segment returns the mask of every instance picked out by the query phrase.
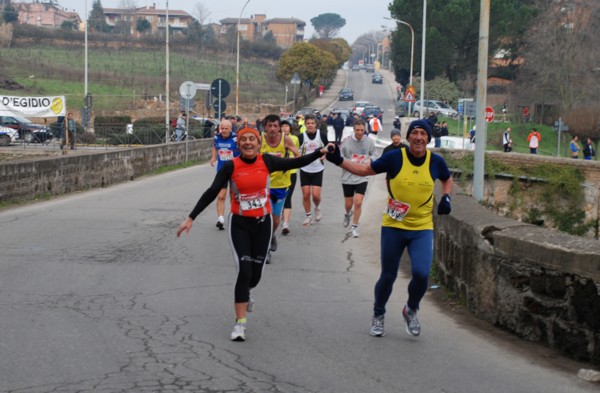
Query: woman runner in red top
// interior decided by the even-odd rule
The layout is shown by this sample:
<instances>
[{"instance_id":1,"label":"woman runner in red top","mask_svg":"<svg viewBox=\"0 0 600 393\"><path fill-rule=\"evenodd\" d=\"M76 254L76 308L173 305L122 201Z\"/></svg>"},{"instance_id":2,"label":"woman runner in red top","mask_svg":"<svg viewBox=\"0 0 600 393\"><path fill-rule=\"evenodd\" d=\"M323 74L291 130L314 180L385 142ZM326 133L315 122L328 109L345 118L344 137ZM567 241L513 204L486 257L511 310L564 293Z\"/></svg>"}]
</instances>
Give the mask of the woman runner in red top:
<instances>
[{"instance_id":1,"label":"woman runner in red top","mask_svg":"<svg viewBox=\"0 0 600 393\"><path fill-rule=\"evenodd\" d=\"M327 146L308 155L290 159L268 154L259 154L261 144L260 135L256 129L244 128L237 132L237 141L241 155L233 160L226 162L216 175L212 184L203 194L190 214L180 225L177 231L178 238L184 232L189 233L194 219L216 198L220 190L229 182L232 194L228 228L233 252L238 269L238 274L235 286L235 306L236 322L230 340L245 341L246 313L253 310L254 302L250 295L250 290L257 286L268 254L272 233L271 205L269 195L270 172L289 170L302 167L326 154Z\"/></svg>"}]
</instances>

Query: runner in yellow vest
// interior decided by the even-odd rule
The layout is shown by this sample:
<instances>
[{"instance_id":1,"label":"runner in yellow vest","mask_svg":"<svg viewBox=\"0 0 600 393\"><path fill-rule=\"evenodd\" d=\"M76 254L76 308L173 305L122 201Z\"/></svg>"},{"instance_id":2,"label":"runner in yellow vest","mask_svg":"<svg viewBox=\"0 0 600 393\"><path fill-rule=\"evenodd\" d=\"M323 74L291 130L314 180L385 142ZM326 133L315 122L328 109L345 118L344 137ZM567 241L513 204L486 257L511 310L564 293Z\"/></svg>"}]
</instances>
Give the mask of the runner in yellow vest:
<instances>
[{"instance_id":1,"label":"runner in yellow vest","mask_svg":"<svg viewBox=\"0 0 600 393\"><path fill-rule=\"evenodd\" d=\"M293 141L289 136L285 136L281 131L281 120L279 116L274 114L270 114L265 117L264 122L265 131L263 135L260 151L263 154L270 154L282 157L288 157L287 151L290 150L296 157L301 156ZM270 173L270 197L272 206L273 228L273 234L270 246L270 251L274 252L277 248L277 242L275 234L279 224L288 188L291 184L290 171L278 171ZM266 263L270 263L270 258L268 258Z\"/></svg>"}]
</instances>

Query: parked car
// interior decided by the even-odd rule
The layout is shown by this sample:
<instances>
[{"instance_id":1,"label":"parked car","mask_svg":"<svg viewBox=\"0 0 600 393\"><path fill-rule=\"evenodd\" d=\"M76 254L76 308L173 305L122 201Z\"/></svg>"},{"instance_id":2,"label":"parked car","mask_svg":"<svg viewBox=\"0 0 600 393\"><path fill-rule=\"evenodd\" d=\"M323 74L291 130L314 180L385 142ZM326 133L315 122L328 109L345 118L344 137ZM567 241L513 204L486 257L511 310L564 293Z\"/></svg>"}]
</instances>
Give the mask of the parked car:
<instances>
[{"instance_id":1,"label":"parked car","mask_svg":"<svg viewBox=\"0 0 600 393\"><path fill-rule=\"evenodd\" d=\"M304 116L305 116L309 114L314 115L316 111L316 109L311 107L305 107L296 112L296 116L299 116L297 115L301 114Z\"/></svg>"},{"instance_id":2,"label":"parked car","mask_svg":"<svg viewBox=\"0 0 600 393\"><path fill-rule=\"evenodd\" d=\"M375 84L382 84L383 82L383 78L381 74L375 73L372 77L372 83Z\"/></svg>"},{"instance_id":3,"label":"parked car","mask_svg":"<svg viewBox=\"0 0 600 393\"><path fill-rule=\"evenodd\" d=\"M404 117L409 116L409 102L403 101L403 97L398 97L396 101L395 111L395 115L400 117Z\"/></svg>"},{"instance_id":4,"label":"parked car","mask_svg":"<svg viewBox=\"0 0 600 393\"><path fill-rule=\"evenodd\" d=\"M458 118L458 112L454 109L445 103L441 101L437 100L424 100L424 107L420 100L413 105L413 116L418 117L420 113L420 110L423 106L424 115L428 115L430 112L434 112L435 114L451 118Z\"/></svg>"},{"instance_id":5,"label":"parked car","mask_svg":"<svg viewBox=\"0 0 600 393\"><path fill-rule=\"evenodd\" d=\"M370 105L372 104L368 101L356 101L352 110L352 112L356 113L359 115L361 115L365 107Z\"/></svg>"},{"instance_id":6,"label":"parked car","mask_svg":"<svg viewBox=\"0 0 600 393\"><path fill-rule=\"evenodd\" d=\"M351 101L354 100L353 90L350 88L344 88L340 90L339 95L339 101L343 101L347 100Z\"/></svg>"},{"instance_id":7,"label":"parked car","mask_svg":"<svg viewBox=\"0 0 600 393\"><path fill-rule=\"evenodd\" d=\"M29 143L38 142L42 143L47 142L54 137L49 127L47 126L36 124L25 118L13 115L14 116L0 116L0 126L10 128L17 131L17 140Z\"/></svg>"},{"instance_id":8,"label":"parked car","mask_svg":"<svg viewBox=\"0 0 600 393\"><path fill-rule=\"evenodd\" d=\"M0 146L7 146L11 143L16 141L18 135L17 131L11 128L5 127L1 127L0 125Z\"/></svg>"},{"instance_id":9,"label":"parked car","mask_svg":"<svg viewBox=\"0 0 600 393\"><path fill-rule=\"evenodd\" d=\"M379 106L370 105L365 107L360 115L362 119L366 120L370 116L374 116L378 117L381 122L383 122L382 115L383 117L383 112Z\"/></svg>"}]
</instances>

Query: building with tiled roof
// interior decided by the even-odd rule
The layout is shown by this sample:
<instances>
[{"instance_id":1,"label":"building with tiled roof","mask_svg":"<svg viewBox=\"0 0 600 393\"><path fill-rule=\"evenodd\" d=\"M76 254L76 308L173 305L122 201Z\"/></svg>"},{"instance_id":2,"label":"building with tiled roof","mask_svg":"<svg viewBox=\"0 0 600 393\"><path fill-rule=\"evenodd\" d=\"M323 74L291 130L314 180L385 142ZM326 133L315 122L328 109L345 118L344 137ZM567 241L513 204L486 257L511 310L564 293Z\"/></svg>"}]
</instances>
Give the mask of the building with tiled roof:
<instances>
[{"instance_id":1,"label":"building with tiled roof","mask_svg":"<svg viewBox=\"0 0 600 393\"><path fill-rule=\"evenodd\" d=\"M219 33L220 37L224 37L232 28L234 32L239 21L239 26L240 38L250 42L254 42L259 38L271 31L276 41L277 45L283 48L288 48L297 42L303 41L304 37L304 27L306 23L300 19L292 18L278 18L266 19L266 15L262 14L251 15L251 18L227 18L220 20L221 26Z\"/></svg>"}]
</instances>

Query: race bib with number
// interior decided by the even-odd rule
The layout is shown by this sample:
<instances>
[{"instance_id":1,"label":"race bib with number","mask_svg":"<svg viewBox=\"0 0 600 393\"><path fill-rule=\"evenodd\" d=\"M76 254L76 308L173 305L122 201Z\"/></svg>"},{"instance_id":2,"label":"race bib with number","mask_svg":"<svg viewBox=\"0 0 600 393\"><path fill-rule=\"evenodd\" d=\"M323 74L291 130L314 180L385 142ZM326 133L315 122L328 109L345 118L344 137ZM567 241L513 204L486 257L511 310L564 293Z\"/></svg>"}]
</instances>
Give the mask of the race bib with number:
<instances>
[{"instance_id":1,"label":"race bib with number","mask_svg":"<svg viewBox=\"0 0 600 393\"><path fill-rule=\"evenodd\" d=\"M219 159L222 161L226 161L233 160L234 156L233 151L228 149L221 149L218 151L219 155Z\"/></svg>"},{"instance_id":2,"label":"race bib with number","mask_svg":"<svg viewBox=\"0 0 600 393\"><path fill-rule=\"evenodd\" d=\"M387 213L391 218L398 221L402 221L410 209L410 205L406 203L389 198L388 200Z\"/></svg>"},{"instance_id":3,"label":"race bib with number","mask_svg":"<svg viewBox=\"0 0 600 393\"><path fill-rule=\"evenodd\" d=\"M256 193L248 194L239 194L239 202L241 210L246 211L265 207L267 203L268 199L266 190L262 190Z\"/></svg>"}]
</instances>

